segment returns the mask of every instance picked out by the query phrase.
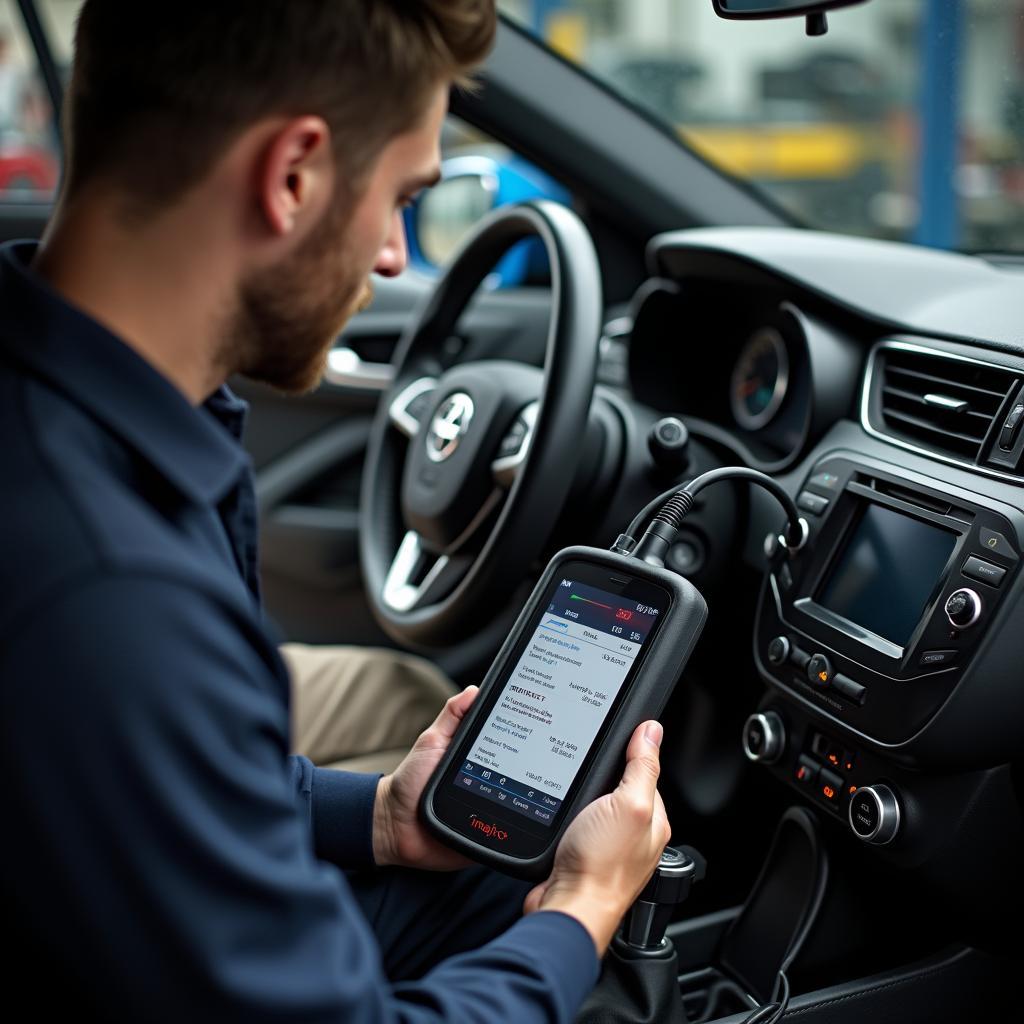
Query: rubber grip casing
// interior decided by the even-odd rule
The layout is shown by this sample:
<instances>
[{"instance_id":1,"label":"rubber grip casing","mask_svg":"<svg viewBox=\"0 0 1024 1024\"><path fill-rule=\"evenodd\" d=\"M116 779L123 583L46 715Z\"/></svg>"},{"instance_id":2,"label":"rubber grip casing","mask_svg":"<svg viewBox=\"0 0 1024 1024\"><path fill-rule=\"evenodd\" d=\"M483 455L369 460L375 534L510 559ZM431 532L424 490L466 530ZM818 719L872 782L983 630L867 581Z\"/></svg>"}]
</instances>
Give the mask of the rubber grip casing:
<instances>
[{"instance_id":1,"label":"rubber grip casing","mask_svg":"<svg viewBox=\"0 0 1024 1024\"><path fill-rule=\"evenodd\" d=\"M643 721L659 717L679 680L705 624L708 606L700 593L689 581L671 571L602 549L578 546L561 550L550 562L482 682L481 692L425 788L420 805L421 820L441 842L478 862L512 876L527 879L542 879L548 876L561 835L584 806L615 788L621 778L625 763L625 750L635 728ZM599 749L594 752L590 769L570 801L561 826L552 829L550 841L542 852L528 860L482 846L448 826L435 812L434 798L466 735L476 729L492 689L504 686L515 665L511 662L521 637L544 607L544 597L566 562L581 561L661 585L671 596L670 606L662 616L658 631L649 647L643 653L629 691L612 715Z\"/></svg>"}]
</instances>

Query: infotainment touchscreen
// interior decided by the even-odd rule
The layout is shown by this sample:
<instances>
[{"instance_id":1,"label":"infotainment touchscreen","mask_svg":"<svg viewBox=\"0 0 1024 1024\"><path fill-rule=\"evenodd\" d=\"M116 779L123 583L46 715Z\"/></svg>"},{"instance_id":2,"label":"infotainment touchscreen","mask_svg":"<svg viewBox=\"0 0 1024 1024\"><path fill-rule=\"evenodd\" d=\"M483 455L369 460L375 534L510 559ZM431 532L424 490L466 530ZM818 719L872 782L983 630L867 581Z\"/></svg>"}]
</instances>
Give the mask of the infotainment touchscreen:
<instances>
[{"instance_id":1,"label":"infotainment touchscreen","mask_svg":"<svg viewBox=\"0 0 1024 1024\"><path fill-rule=\"evenodd\" d=\"M901 647L905 647L921 619L927 602L956 544L957 534L873 503L867 503L842 552L816 598L819 605Z\"/></svg>"},{"instance_id":2,"label":"infotainment touchscreen","mask_svg":"<svg viewBox=\"0 0 1024 1024\"><path fill-rule=\"evenodd\" d=\"M647 588L655 596L642 601L582 583L575 573L556 581L548 602L509 677L451 781L456 791L491 801L507 813L550 828L647 639L656 627L664 600L656 587Z\"/></svg>"}]
</instances>

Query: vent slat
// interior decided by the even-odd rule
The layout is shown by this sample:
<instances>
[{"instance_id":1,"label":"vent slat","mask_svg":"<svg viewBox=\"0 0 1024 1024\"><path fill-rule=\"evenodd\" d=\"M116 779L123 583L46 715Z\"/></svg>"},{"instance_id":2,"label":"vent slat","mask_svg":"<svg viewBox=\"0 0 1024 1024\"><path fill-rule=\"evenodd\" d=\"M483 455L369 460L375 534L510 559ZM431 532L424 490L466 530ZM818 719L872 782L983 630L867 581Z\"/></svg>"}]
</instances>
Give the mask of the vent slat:
<instances>
[{"instance_id":1,"label":"vent slat","mask_svg":"<svg viewBox=\"0 0 1024 1024\"><path fill-rule=\"evenodd\" d=\"M967 465L977 465L982 456L985 442L1010 391L1017 386L1019 376L1011 370L967 360L883 345L876 354L877 363L873 386L875 407L881 414L880 428L895 440L907 440L937 454L952 456ZM925 401L927 395L940 396L960 405L960 410L945 408L940 400Z\"/></svg>"},{"instance_id":2,"label":"vent slat","mask_svg":"<svg viewBox=\"0 0 1024 1024\"><path fill-rule=\"evenodd\" d=\"M984 437L976 437L951 430L941 425L929 422L913 415L892 410L886 410L884 414L886 420L893 420L908 425L935 435L943 439L955 439L973 447L976 453Z\"/></svg>"},{"instance_id":3,"label":"vent slat","mask_svg":"<svg viewBox=\"0 0 1024 1024\"><path fill-rule=\"evenodd\" d=\"M883 389L883 394L899 402L903 402L915 408L922 414L935 416L937 422L940 417L945 418L954 429L957 425L964 426L970 424L976 424L980 432L977 440L981 441L992 423L992 415L970 409L960 412L945 410L935 406L931 406L926 403L923 396L886 385Z\"/></svg>"},{"instance_id":4,"label":"vent slat","mask_svg":"<svg viewBox=\"0 0 1024 1024\"><path fill-rule=\"evenodd\" d=\"M928 385L925 390L957 389L993 398L1001 402L1005 396L1005 392L996 391L986 388L979 387L950 377L943 377L895 365L889 364L886 367L886 374L900 375L919 380Z\"/></svg>"}]
</instances>

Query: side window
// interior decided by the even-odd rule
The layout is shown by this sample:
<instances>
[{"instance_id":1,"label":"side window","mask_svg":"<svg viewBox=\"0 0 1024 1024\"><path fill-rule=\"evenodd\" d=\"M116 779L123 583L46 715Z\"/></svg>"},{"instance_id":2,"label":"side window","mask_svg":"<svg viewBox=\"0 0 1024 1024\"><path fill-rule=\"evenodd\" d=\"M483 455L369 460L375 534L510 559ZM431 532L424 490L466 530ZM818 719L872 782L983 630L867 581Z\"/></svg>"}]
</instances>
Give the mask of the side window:
<instances>
[{"instance_id":1,"label":"side window","mask_svg":"<svg viewBox=\"0 0 1024 1024\"><path fill-rule=\"evenodd\" d=\"M546 198L568 203L571 196L560 183L507 147L450 114L442 132L442 182L423 194L405 216L412 266L428 275L437 273L482 218L501 206L532 199ZM496 269L492 285L516 285L546 278L547 268L542 246L527 241L509 251Z\"/></svg>"},{"instance_id":2,"label":"side window","mask_svg":"<svg viewBox=\"0 0 1024 1024\"><path fill-rule=\"evenodd\" d=\"M53 112L43 80L39 72L35 53L20 12L13 0L1 0L0 5L0 203L9 204L49 202L53 198L59 178L60 166L59 148Z\"/></svg>"}]
</instances>

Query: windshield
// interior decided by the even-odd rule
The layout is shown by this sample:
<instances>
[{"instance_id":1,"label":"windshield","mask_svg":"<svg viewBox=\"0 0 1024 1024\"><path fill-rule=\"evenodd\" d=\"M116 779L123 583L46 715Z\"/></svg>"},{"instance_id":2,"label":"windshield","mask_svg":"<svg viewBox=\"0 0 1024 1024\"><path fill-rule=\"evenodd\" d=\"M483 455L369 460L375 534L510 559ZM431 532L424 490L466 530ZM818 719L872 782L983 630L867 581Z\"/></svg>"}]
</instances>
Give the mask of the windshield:
<instances>
[{"instance_id":1,"label":"windshield","mask_svg":"<svg viewBox=\"0 0 1024 1024\"><path fill-rule=\"evenodd\" d=\"M822 229L971 251L1024 253L1024 0L877 0L829 14L830 31L823 37L809 38L800 19L730 23L715 16L710 0L498 0L503 11L649 114L716 166L760 189L802 222Z\"/></svg>"}]
</instances>

